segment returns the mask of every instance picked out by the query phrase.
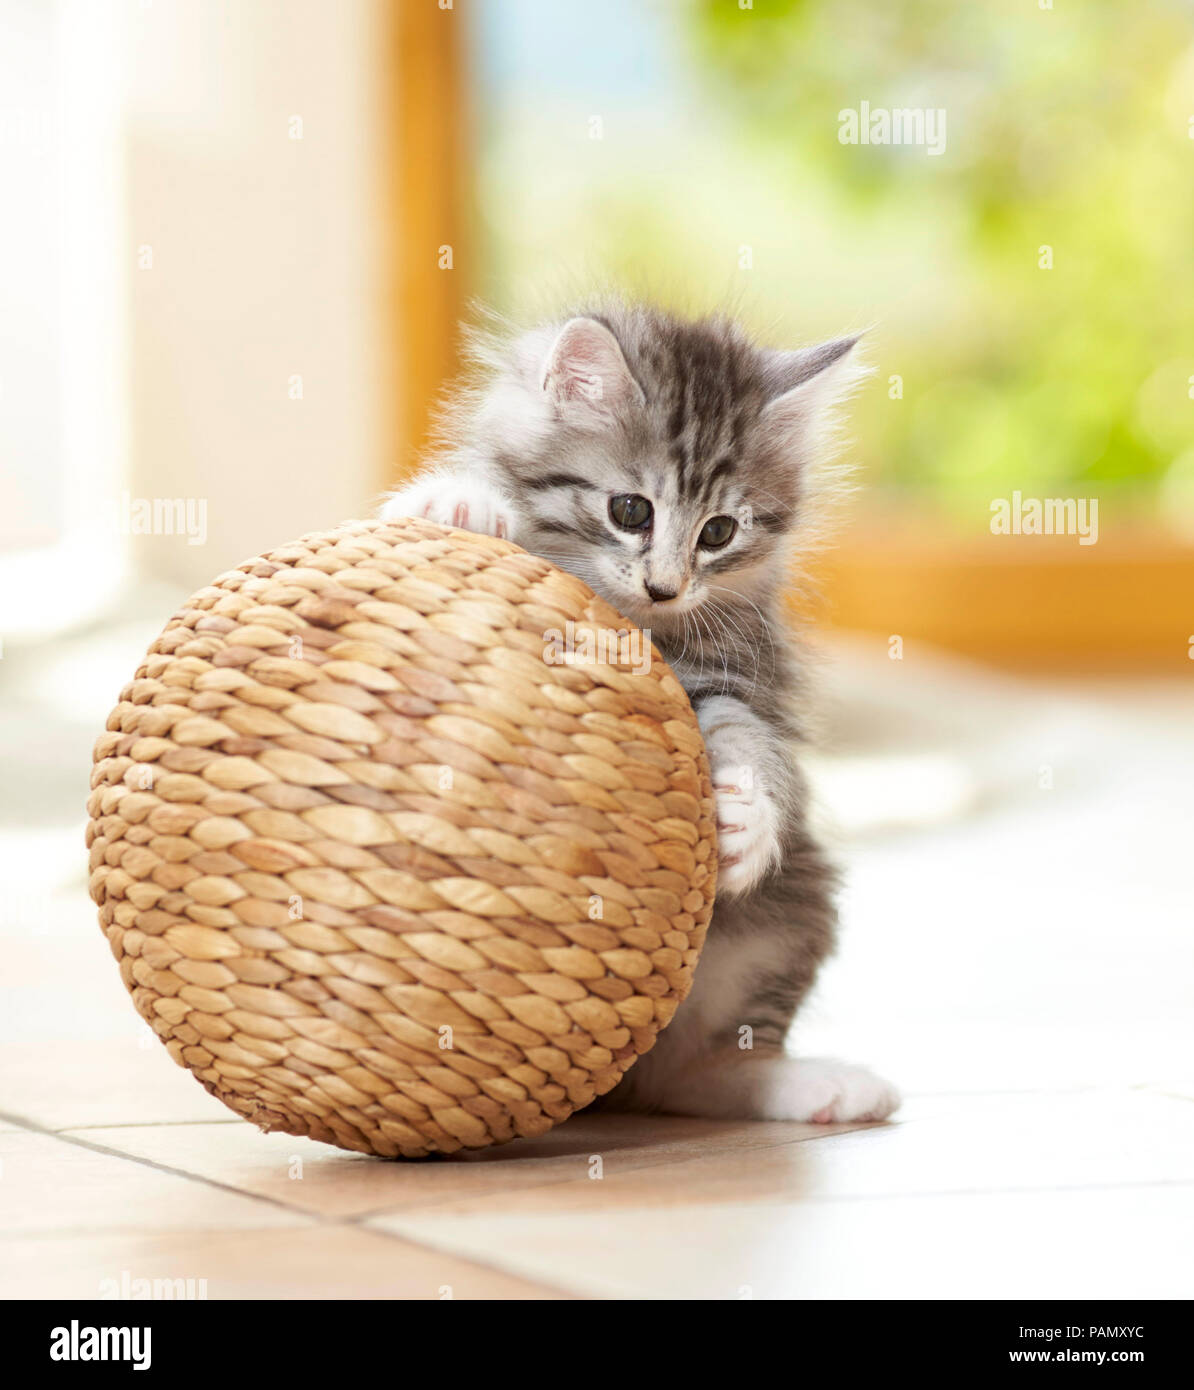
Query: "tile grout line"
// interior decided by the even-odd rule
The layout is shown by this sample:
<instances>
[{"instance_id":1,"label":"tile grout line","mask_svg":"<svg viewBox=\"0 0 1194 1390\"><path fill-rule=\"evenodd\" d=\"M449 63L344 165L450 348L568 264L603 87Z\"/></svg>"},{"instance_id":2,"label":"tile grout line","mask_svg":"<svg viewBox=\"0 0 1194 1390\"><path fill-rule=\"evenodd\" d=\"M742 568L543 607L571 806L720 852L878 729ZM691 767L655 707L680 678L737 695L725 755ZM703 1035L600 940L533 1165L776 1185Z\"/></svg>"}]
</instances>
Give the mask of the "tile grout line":
<instances>
[{"instance_id":1,"label":"tile grout line","mask_svg":"<svg viewBox=\"0 0 1194 1390\"><path fill-rule=\"evenodd\" d=\"M54 1128L48 1131L55 1134L68 1134L91 1130L118 1129L156 1129L194 1125L234 1125L245 1123L243 1119L229 1118L231 1119L158 1121L141 1121L110 1123L92 1123L80 1125L73 1124Z\"/></svg>"},{"instance_id":2,"label":"tile grout line","mask_svg":"<svg viewBox=\"0 0 1194 1390\"><path fill-rule=\"evenodd\" d=\"M910 1199L927 1197L988 1196L1128 1189L1194 1185L1192 1180L1178 1178L1067 1185L958 1189L924 1192L801 1194L799 1202L824 1202ZM733 1156L768 1152L798 1144L878 1130L893 1131L908 1125L939 1122L941 1117L864 1123L846 1123L824 1127L825 1132L751 1145L743 1149L722 1149L709 1153L695 1153L684 1157L668 1156L625 1170L629 1174L646 1174L668 1163L679 1169ZM444 1196L414 1206L372 1208L345 1218L351 1224L363 1224L391 1213L400 1220L403 1213L445 1214L443 1210L461 1199L451 1196ZM506 1195L522 1197L551 1191L577 1180L568 1176L523 1187L506 1189ZM744 1206L766 1205L765 1201L739 1201L732 1204ZM539 1214L527 1211L521 1214L533 1219ZM468 1210L461 1215L476 1214Z\"/></svg>"},{"instance_id":3,"label":"tile grout line","mask_svg":"<svg viewBox=\"0 0 1194 1390\"><path fill-rule=\"evenodd\" d=\"M274 1208L306 1219L316 1225L368 1231L422 1247L422 1240L367 1224L374 1219L396 1209L381 1207L349 1215L321 1213L273 1197L239 1188L227 1183L76 1136L78 1132L55 1130L26 1118L0 1112L0 1120L17 1124L27 1131L58 1139L89 1151L137 1163L144 1167L205 1185L214 1189L260 1201ZM824 1132L750 1146L749 1152L774 1149L877 1127L872 1125L850 1126L827 1126ZM557 1182L547 1182L522 1191L542 1191L569 1183L573 1178L562 1178ZM670 1161L665 1155L656 1162L642 1164L630 1171L640 1172L659 1167ZM678 1166L706 1160L711 1155L697 1154L680 1160ZM440 1207L454 1199L446 1198L443 1203L429 1203L407 1210L426 1210L430 1207ZM181 1124L230 1123L221 1120L172 1122ZM555 1290L572 1296L591 1297L565 1288ZM139 1127L138 1126L93 1126L97 1128ZM444 1253L434 1245L426 1247ZM496 1265L500 1272L512 1273Z\"/></svg>"},{"instance_id":4,"label":"tile grout line","mask_svg":"<svg viewBox=\"0 0 1194 1390\"><path fill-rule=\"evenodd\" d=\"M2 1113L0 1119L17 1125L29 1132L60 1140L85 1150L129 1161L145 1167L219 1190L262 1202L271 1207L305 1218L310 1225L349 1229L440 1255L448 1253L419 1239L404 1236L399 1233L362 1225L358 1220L341 1216L314 1212L259 1193L250 1192L202 1175L193 1173L51 1129L25 1118ZM500 1274L504 1277L515 1277L569 1297L590 1297L542 1279L530 1280L525 1276L468 1256L452 1256L487 1272ZM62 1232L63 1236L77 1234L72 1232Z\"/></svg>"},{"instance_id":5,"label":"tile grout line","mask_svg":"<svg viewBox=\"0 0 1194 1390\"><path fill-rule=\"evenodd\" d=\"M427 1253L450 1256L491 1274L496 1274L506 1278L515 1277L526 1283L532 1283L569 1298L591 1299L593 1295L556 1284L545 1278L526 1274L478 1256L445 1249L421 1237L414 1237L379 1227L363 1226L355 1219L348 1219L339 1223L346 1227L411 1246Z\"/></svg>"},{"instance_id":6,"label":"tile grout line","mask_svg":"<svg viewBox=\"0 0 1194 1390\"><path fill-rule=\"evenodd\" d=\"M425 1240L380 1228L360 1227L333 1220L325 1223L329 1228L341 1224L355 1233L405 1247L425 1255L448 1256L484 1274L516 1279L570 1299L591 1299L594 1295L553 1283L551 1279L521 1273L472 1254L446 1249ZM0 1232L0 1251L8 1244L29 1241L48 1244L57 1241L100 1240L114 1236L147 1235L156 1238L165 1235L194 1233L176 1228L156 1228L152 1230L122 1227L81 1230L27 1230ZM289 1228L247 1226L203 1228L204 1235L228 1235L234 1237L267 1237L282 1230L305 1230L301 1225ZM466 1301L486 1301L482 1299L470 1299Z\"/></svg>"},{"instance_id":7,"label":"tile grout line","mask_svg":"<svg viewBox=\"0 0 1194 1390\"><path fill-rule=\"evenodd\" d=\"M307 1215L324 1223L356 1226L391 1211L436 1209L458 1199L450 1196L406 1208L378 1207L347 1215L332 1215L315 1213L306 1208L231 1185L184 1169L180 1169L87 1139L73 1137L86 1129L157 1128L212 1124L218 1125L248 1123L239 1119L161 1122L144 1124L131 1123L83 1126L55 1129L24 1117L0 1112L0 1122L8 1122L35 1133L62 1139L107 1155L127 1159L172 1175L190 1178L220 1189L260 1199L285 1210ZM818 1132L750 1145L740 1152L755 1153L882 1128L897 1128L901 1122L846 1122L817 1127ZM716 1155L703 1153L681 1157L665 1154L654 1161L642 1163L627 1171L645 1172L671 1162L680 1166L734 1153L733 1149L717 1151ZM555 1180L504 1190L519 1193L550 1190L576 1180L569 1175ZM642 1145L648 1150L654 1146Z\"/></svg>"},{"instance_id":8,"label":"tile grout line","mask_svg":"<svg viewBox=\"0 0 1194 1390\"><path fill-rule=\"evenodd\" d=\"M447 1254L486 1273L516 1278L570 1298L591 1298L589 1294L575 1291L540 1278L535 1279L470 1256L444 1250L423 1240L380 1228L363 1226L356 1219L314 1212L259 1193L247 1191L205 1176L193 1173L51 1129L21 1117L0 1113L0 1120L18 1125L26 1131L62 1141L88 1151L125 1160L150 1169L264 1203L269 1206L306 1219L306 1224L316 1227L339 1227L407 1246L425 1253ZM13 1232L10 1238L54 1239L53 1233ZM246 1226L245 1233L275 1231L275 1227L254 1228ZM77 1239L80 1232L63 1230L60 1236ZM91 1236L111 1235L113 1230L82 1233ZM304 1223L296 1223L296 1228L301 1230Z\"/></svg>"},{"instance_id":9,"label":"tile grout line","mask_svg":"<svg viewBox=\"0 0 1194 1390\"><path fill-rule=\"evenodd\" d=\"M475 1253L467 1253L450 1245L444 1245L424 1236L411 1236L395 1231L387 1231L383 1228L367 1227L363 1229L414 1245L426 1251L464 1261L507 1278L514 1278L546 1288L572 1299L588 1301L603 1300L606 1296L584 1289L554 1282L559 1276L555 1274L545 1277L538 1274L532 1274L513 1266L494 1261L492 1254L481 1260Z\"/></svg>"},{"instance_id":10,"label":"tile grout line","mask_svg":"<svg viewBox=\"0 0 1194 1390\"><path fill-rule=\"evenodd\" d=\"M34 1121L7 1113L0 1113L0 1120L42 1136L60 1139L76 1146L254 1200L321 1225L371 1230L384 1233L384 1229L366 1224L391 1212L397 1221L408 1215L427 1212L444 1214L443 1209L459 1199L450 1197L406 1207L378 1207L347 1215L318 1212L269 1196L76 1136L76 1131L55 1130ZM904 1200L938 1197L1037 1195L1052 1192L1113 1191L1190 1186L1189 1179L1160 1179L1148 1181L1045 1186L972 1188L941 1191L803 1195L800 1202L819 1203ZM751 1145L742 1153L751 1154L877 1129L895 1130L905 1122L827 1126L825 1132ZM683 1158L661 1156L657 1161L639 1164L627 1172L642 1174L670 1163L679 1168L727 1157L732 1150L709 1154L692 1154ZM575 1181L574 1177L563 1177L524 1188L506 1189L507 1193L521 1195L549 1191ZM234 1120L161 1122L157 1124L90 1126L94 1128L151 1128L190 1124L237 1124ZM531 1220L542 1219L539 1213L523 1212L518 1215ZM739 1206L768 1205L763 1202L733 1202Z\"/></svg>"},{"instance_id":11,"label":"tile grout line","mask_svg":"<svg viewBox=\"0 0 1194 1390\"><path fill-rule=\"evenodd\" d=\"M1049 1186L1002 1188L979 1188L931 1191L856 1193L802 1195L796 1205L833 1204L983 1197L1012 1197L1093 1192L1105 1193L1173 1188L1194 1188L1194 1179L1134 1180L1111 1183L1087 1183L1070 1186ZM780 1195L752 1200L735 1199L719 1200L715 1198L698 1204L685 1202L666 1204L657 1202L634 1206L619 1206L618 1213L681 1211L694 1205L748 1209L777 1205L790 1206ZM608 1214L595 1209L581 1212L541 1212L515 1211L513 1219L536 1220L600 1216ZM453 1214L436 1207L440 1216L447 1215L453 1219L475 1217L479 1214L470 1208ZM402 1208L393 1212L394 1220L402 1220L404 1214L415 1216L428 1208ZM372 1219L369 1214L351 1220Z\"/></svg>"},{"instance_id":12,"label":"tile grout line","mask_svg":"<svg viewBox=\"0 0 1194 1390\"><path fill-rule=\"evenodd\" d=\"M57 1131L28 1120L0 1113L0 1120L18 1124L27 1131L58 1140L85 1150L127 1161L154 1170L263 1203L291 1214L304 1216L318 1224L332 1224L335 1220L290 1204L280 1199L242 1189L227 1183L121 1150L109 1147L66 1131Z\"/></svg>"},{"instance_id":13,"label":"tile grout line","mask_svg":"<svg viewBox=\"0 0 1194 1390\"><path fill-rule=\"evenodd\" d=\"M751 1145L743 1149L720 1149L713 1153L691 1154L687 1156L664 1155L652 1162L643 1162L625 1171L628 1173L646 1173L670 1163L678 1167L715 1158L724 1158L735 1153L752 1154L786 1147L792 1145L837 1137L881 1127L893 1129L884 1122L851 1125L846 1123L824 1127L827 1132ZM420 1211L435 1210L460 1199L450 1195L402 1208L384 1207L372 1208L344 1219L353 1224L367 1221L392 1211ZM577 1180L570 1175L521 1187L506 1188L494 1198L549 1191Z\"/></svg>"}]
</instances>

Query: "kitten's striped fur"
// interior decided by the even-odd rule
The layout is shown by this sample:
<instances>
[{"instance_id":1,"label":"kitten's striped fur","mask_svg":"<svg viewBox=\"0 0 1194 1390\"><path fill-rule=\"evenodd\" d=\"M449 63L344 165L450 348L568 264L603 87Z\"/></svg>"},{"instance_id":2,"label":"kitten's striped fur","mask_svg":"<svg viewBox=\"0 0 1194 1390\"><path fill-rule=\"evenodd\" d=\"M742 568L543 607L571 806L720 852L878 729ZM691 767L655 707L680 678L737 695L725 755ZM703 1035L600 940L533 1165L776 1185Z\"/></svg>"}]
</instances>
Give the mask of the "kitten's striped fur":
<instances>
[{"instance_id":1,"label":"kitten's striped fur","mask_svg":"<svg viewBox=\"0 0 1194 1390\"><path fill-rule=\"evenodd\" d=\"M717 784L721 861L716 909L692 993L650 1053L636 1064L606 1103L698 1114L829 1120L885 1117L898 1102L891 1088L860 1068L785 1058L780 1051L793 1017L835 939L834 875L807 826L807 791L795 757L802 738L801 655L782 607L788 563L836 407L860 377L850 337L797 353L761 349L729 318L686 320L649 306L614 302L596 306L481 351L486 379L457 399L441 455L431 471L390 497L383 515L417 514L509 538L578 575L645 630L686 687L705 736ZM644 497L653 506L648 529L627 532L610 516L612 496ZM734 517L738 527L722 550L701 546L702 526L711 517Z\"/></svg>"}]
</instances>

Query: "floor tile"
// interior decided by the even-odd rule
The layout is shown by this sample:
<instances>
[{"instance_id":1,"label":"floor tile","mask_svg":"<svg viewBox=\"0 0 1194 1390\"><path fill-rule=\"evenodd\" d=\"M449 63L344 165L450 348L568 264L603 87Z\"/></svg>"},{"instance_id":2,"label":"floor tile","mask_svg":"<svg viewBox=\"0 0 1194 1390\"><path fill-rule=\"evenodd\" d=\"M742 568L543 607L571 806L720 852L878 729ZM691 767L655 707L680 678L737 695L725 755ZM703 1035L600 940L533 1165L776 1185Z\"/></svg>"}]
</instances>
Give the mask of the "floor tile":
<instances>
[{"instance_id":1,"label":"floor tile","mask_svg":"<svg viewBox=\"0 0 1194 1390\"><path fill-rule=\"evenodd\" d=\"M738 1143L731 1149L717 1135L645 1159L604 1147L594 1132L590 1156L578 1151L571 1161L543 1169L544 1181L512 1184L501 1195L502 1213L607 1212L720 1203L803 1202L846 1197L897 1196L1178 1182L1194 1179L1194 1110L1171 1098L1128 1092L1081 1092L1041 1095L938 1097L908 1101L896 1122L846 1129L758 1124L739 1127ZM493 1190L474 1190L458 1185L437 1203L438 1213L483 1216L492 1209Z\"/></svg>"},{"instance_id":2,"label":"floor tile","mask_svg":"<svg viewBox=\"0 0 1194 1390\"><path fill-rule=\"evenodd\" d=\"M388 1227L424 1243L593 1297L650 1299L1017 1298L1181 1298L1194 1294L1189 1248L1194 1235L1194 1186L930 1197L855 1199L788 1204L736 1204L531 1215L414 1213L384 1219Z\"/></svg>"},{"instance_id":3,"label":"floor tile","mask_svg":"<svg viewBox=\"0 0 1194 1390\"><path fill-rule=\"evenodd\" d=\"M581 1115L541 1137L464 1155L416 1162L385 1162L283 1134L263 1135L246 1124L204 1124L81 1130L90 1140L171 1168L203 1176L316 1213L335 1217L467 1203L485 1211L499 1197L505 1204L521 1191L588 1186L594 1157L623 1174L649 1169L660 1174L655 1183L666 1190L677 1165L716 1151L731 1166L750 1151L776 1144L847 1132L848 1126L825 1127L795 1124L758 1125L666 1117Z\"/></svg>"},{"instance_id":4,"label":"floor tile","mask_svg":"<svg viewBox=\"0 0 1194 1390\"><path fill-rule=\"evenodd\" d=\"M548 1287L374 1232L348 1227L308 1227L271 1231L266 1239L260 1231L216 1229L190 1232L114 1233L0 1240L0 1298L81 1299L118 1296L136 1280L188 1280L193 1293L216 1299L551 1299L566 1296Z\"/></svg>"},{"instance_id":5,"label":"floor tile","mask_svg":"<svg viewBox=\"0 0 1194 1390\"><path fill-rule=\"evenodd\" d=\"M212 1227L274 1228L305 1223L309 1218L274 1204L160 1170L126 1158L103 1153L53 1135L25 1131L0 1134L0 1160L3 1177L0 1183L0 1232L6 1234L203 1230Z\"/></svg>"},{"instance_id":6,"label":"floor tile","mask_svg":"<svg viewBox=\"0 0 1194 1390\"><path fill-rule=\"evenodd\" d=\"M54 692L75 696L56 668L24 693L26 725L0 735L20 796L0 838L0 942L0 1296L95 1297L106 1278L207 1279L209 1297L473 1297L548 1298L569 1293L602 1297L1176 1297L1188 1294L1194 1171L1194 1051L1189 1003L1188 787L1194 767L1186 683L1165 689L1139 682L1118 696L970 677L961 684L931 673L915 653L897 671L881 652L873 669L850 665L830 707L845 761L812 773L844 830L836 855L847 868L841 948L797 1022L796 1046L872 1064L913 1095L892 1125L847 1128L584 1115L536 1141L425 1163L380 1162L288 1136L258 1134L174 1065L131 1006L86 895L81 809L93 715L29 746ZM963 805L941 801L957 785L970 788ZM1037 785L1044 764L1056 773L1053 791Z\"/></svg>"},{"instance_id":7,"label":"floor tile","mask_svg":"<svg viewBox=\"0 0 1194 1390\"><path fill-rule=\"evenodd\" d=\"M1168 1097L1121 1089L1093 1089L1071 1092L939 1096L909 1099L893 1125L877 1126L866 1133L830 1137L822 1145L801 1147L809 1179L808 1195L829 1197L953 1193L1018 1189L1076 1188L1192 1181L1194 1177L1194 1109Z\"/></svg>"},{"instance_id":8,"label":"floor tile","mask_svg":"<svg viewBox=\"0 0 1194 1390\"><path fill-rule=\"evenodd\" d=\"M193 1077L174 1063L162 1045L138 1019L130 1007L132 1021L126 1034L112 1038L0 1045L0 1114L27 1120L52 1130L91 1125L150 1124L188 1121L236 1119L233 1112L209 1095Z\"/></svg>"}]
</instances>

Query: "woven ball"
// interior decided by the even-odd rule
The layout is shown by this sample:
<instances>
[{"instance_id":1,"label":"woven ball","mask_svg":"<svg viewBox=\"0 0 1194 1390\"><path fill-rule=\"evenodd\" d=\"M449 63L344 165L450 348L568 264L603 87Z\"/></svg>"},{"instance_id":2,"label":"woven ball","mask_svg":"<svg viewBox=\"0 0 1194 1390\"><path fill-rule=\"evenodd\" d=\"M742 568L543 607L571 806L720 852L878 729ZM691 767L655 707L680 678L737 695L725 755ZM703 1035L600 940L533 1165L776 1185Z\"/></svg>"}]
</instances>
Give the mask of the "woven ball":
<instances>
[{"instance_id":1,"label":"woven ball","mask_svg":"<svg viewBox=\"0 0 1194 1390\"><path fill-rule=\"evenodd\" d=\"M656 653L647 669L610 648L608 634L631 626L579 580L507 543L415 520L352 523L281 548L223 575L184 604L151 647L96 743L89 810L90 888L107 938L139 1013L208 1091L255 1124L382 1156L424 1156L539 1135L611 1088L655 1040L687 993L712 908L716 861L712 792L704 746L684 690ZM602 631L606 647L585 651L585 635Z\"/></svg>"}]
</instances>

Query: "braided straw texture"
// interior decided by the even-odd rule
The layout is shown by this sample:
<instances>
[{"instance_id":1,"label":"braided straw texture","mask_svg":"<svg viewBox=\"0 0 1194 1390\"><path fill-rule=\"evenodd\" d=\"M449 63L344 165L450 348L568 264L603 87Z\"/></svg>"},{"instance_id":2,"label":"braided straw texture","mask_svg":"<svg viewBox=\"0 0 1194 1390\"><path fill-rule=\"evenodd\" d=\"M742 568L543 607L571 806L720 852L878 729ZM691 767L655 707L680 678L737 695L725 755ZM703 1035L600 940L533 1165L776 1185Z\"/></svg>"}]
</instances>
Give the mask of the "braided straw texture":
<instances>
[{"instance_id":1,"label":"braided straw texture","mask_svg":"<svg viewBox=\"0 0 1194 1390\"><path fill-rule=\"evenodd\" d=\"M543 634L566 624L624 630L630 625L579 581L509 543L410 520L355 523L304 538L221 576L177 611L124 691L96 746L89 810L90 886L103 928L140 1014L211 1093L257 1125L384 1156L423 1156L538 1135L612 1088L685 998L713 905L716 853L709 768L696 721L679 682L656 654L646 674L626 664L548 664Z\"/></svg>"}]
</instances>

